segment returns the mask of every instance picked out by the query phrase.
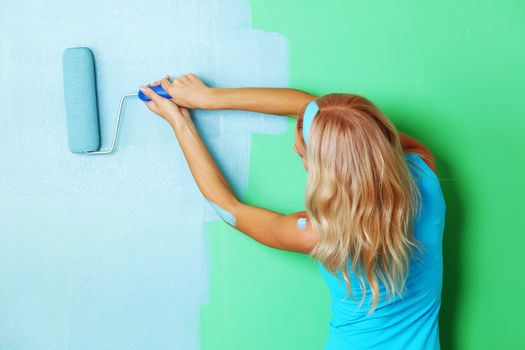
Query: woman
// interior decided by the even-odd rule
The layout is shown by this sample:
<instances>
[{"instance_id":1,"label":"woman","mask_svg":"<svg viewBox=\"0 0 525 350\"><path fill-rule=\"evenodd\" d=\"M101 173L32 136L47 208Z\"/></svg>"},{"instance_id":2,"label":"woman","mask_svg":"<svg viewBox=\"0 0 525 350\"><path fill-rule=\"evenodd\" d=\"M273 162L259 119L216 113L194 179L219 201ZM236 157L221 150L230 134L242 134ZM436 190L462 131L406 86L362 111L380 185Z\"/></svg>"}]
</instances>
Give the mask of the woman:
<instances>
[{"instance_id":1,"label":"woman","mask_svg":"<svg viewBox=\"0 0 525 350\"><path fill-rule=\"evenodd\" d=\"M431 152L415 139L398 132L392 123L368 99L352 94L331 94L319 97L295 89L277 88L208 88L196 75L188 74L171 81L169 75L154 83L163 87L173 97L170 101L159 96L147 86L140 89L153 100L145 103L149 109L162 117L172 126L199 189L225 222L261 243L271 247L308 254L315 258L330 289L333 315L326 349L439 349L438 317L442 280L442 262L441 245L444 225L445 207ZM306 210L288 215L241 203L236 197L205 147L192 121L188 108L215 109L239 109L295 117L297 121L294 150L301 158L308 175L305 203Z\"/></svg>"}]
</instances>

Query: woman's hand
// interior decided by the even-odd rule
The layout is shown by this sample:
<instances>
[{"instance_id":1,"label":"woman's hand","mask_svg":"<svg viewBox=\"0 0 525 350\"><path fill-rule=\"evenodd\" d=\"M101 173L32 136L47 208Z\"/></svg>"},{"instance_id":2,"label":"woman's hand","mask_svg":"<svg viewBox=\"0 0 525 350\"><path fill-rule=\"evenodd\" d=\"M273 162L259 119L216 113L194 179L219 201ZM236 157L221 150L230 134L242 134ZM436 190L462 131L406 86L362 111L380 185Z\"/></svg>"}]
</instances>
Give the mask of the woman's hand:
<instances>
[{"instance_id":1,"label":"woman's hand","mask_svg":"<svg viewBox=\"0 0 525 350\"><path fill-rule=\"evenodd\" d=\"M186 108L178 106L176 103L169 99L163 97L159 95L149 87L151 86L149 83L148 85L141 87L141 91L152 100L150 101L144 102L149 110L160 116L164 119L173 127L178 123L191 121L191 117L190 112Z\"/></svg>"},{"instance_id":2,"label":"woman's hand","mask_svg":"<svg viewBox=\"0 0 525 350\"><path fill-rule=\"evenodd\" d=\"M213 90L204 84L198 77L193 74L186 74L170 82L169 74L161 80L153 84L156 85L161 85L166 92L171 96L173 101L178 105L182 107L194 109L196 108L203 109L210 109L212 105L214 96L213 94Z\"/></svg>"}]
</instances>

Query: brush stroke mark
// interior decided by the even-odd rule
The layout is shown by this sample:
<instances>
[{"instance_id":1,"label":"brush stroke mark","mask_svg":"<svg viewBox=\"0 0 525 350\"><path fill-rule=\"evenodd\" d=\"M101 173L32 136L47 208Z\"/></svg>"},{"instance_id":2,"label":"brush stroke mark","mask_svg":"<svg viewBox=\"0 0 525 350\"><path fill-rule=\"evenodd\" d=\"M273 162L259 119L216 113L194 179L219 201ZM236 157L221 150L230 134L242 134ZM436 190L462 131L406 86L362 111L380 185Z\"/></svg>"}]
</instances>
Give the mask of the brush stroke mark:
<instances>
[{"instance_id":1,"label":"brush stroke mark","mask_svg":"<svg viewBox=\"0 0 525 350\"><path fill-rule=\"evenodd\" d=\"M303 218L299 218L296 222L296 226L299 230L303 231L305 230L307 226L307 222L306 218L302 217Z\"/></svg>"},{"instance_id":2,"label":"brush stroke mark","mask_svg":"<svg viewBox=\"0 0 525 350\"><path fill-rule=\"evenodd\" d=\"M230 225L234 227L236 226L236 218L233 214L226 210L221 207L212 201L208 200L208 202L212 207L219 217L224 221Z\"/></svg>"}]
</instances>

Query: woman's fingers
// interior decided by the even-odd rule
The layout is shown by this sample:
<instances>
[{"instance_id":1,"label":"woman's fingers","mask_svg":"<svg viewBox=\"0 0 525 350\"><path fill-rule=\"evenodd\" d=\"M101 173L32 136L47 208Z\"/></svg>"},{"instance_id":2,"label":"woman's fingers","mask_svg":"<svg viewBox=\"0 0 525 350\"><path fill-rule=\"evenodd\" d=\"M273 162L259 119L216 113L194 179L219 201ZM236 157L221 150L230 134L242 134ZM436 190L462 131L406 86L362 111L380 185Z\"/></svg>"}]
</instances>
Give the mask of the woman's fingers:
<instances>
[{"instance_id":1,"label":"woman's fingers","mask_svg":"<svg viewBox=\"0 0 525 350\"><path fill-rule=\"evenodd\" d=\"M156 81L151 85L156 86L157 86L161 85L161 81L164 80L168 80L169 83L170 81L170 75L166 75L160 80Z\"/></svg>"},{"instance_id":2,"label":"woman's fingers","mask_svg":"<svg viewBox=\"0 0 525 350\"><path fill-rule=\"evenodd\" d=\"M169 78L165 78L160 81L160 84L165 91L169 93L169 89L171 85Z\"/></svg>"},{"instance_id":3,"label":"woman's fingers","mask_svg":"<svg viewBox=\"0 0 525 350\"><path fill-rule=\"evenodd\" d=\"M141 91L154 102L156 102L162 97L160 96L148 86L144 86L146 87L141 87Z\"/></svg>"},{"instance_id":4,"label":"woman's fingers","mask_svg":"<svg viewBox=\"0 0 525 350\"><path fill-rule=\"evenodd\" d=\"M188 73L177 77L166 74L162 79L158 80L151 84L146 85L147 88L151 87L160 86L171 95L171 102L176 103L179 107L194 108L203 105L206 99L206 95L205 86L196 75L192 73ZM157 108L163 108L166 106L161 105L163 101L157 100ZM151 98L147 93L154 93L156 98L162 98L153 92L146 91L144 93ZM153 97L152 101L156 101Z\"/></svg>"},{"instance_id":5,"label":"woman's fingers","mask_svg":"<svg viewBox=\"0 0 525 350\"><path fill-rule=\"evenodd\" d=\"M152 111L156 110L154 102L152 101L144 101L144 102L149 110Z\"/></svg>"},{"instance_id":6,"label":"woman's fingers","mask_svg":"<svg viewBox=\"0 0 525 350\"><path fill-rule=\"evenodd\" d=\"M149 111L150 111L156 114L159 114L159 110L155 103L156 102L150 101L144 101L145 104Z\"/></svg>"}]
</instances>

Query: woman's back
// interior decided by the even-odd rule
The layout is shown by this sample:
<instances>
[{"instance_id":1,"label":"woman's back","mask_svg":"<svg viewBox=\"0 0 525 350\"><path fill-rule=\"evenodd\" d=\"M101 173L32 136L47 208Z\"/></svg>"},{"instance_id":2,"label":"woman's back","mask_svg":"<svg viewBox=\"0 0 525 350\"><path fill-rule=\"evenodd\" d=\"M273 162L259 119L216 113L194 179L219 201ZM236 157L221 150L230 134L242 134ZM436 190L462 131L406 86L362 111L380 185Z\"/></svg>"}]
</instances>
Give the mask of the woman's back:
<instances>
[{"instance_id":1,"label":"woman's back","mask_svg":"<svg viewBox=\"0 0 525 350\"><path fill-rule=\"evenodd\" d=\"M422 244L422 251L419 255L421 261L410 258L410 270L402 296L387 300L385 285L380 282L379 287L380 297L378 306L370 316L366 315L372 304L372 297L369 284L365 281L367 288L366 299L358 310L362 294L360 282L354 271L349 271L354 300L347 295L344 281L338 272L339 280L328 272L320 262L319 266L322 274L330 289L333 316L330 325L330 334L325 350L362 349L439 349L438 313L441 301L442 277L442 243L445 213L445 204L437 176L417 154L410 153L404 156L421 193L421 211L414 224L415 238Z\"/></svg>"}]
</instances>

